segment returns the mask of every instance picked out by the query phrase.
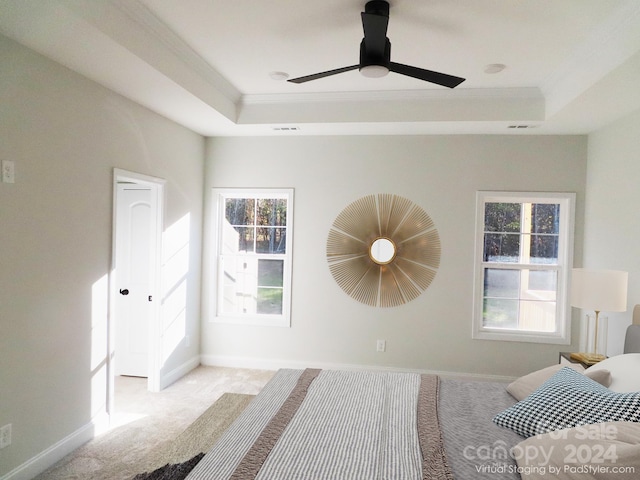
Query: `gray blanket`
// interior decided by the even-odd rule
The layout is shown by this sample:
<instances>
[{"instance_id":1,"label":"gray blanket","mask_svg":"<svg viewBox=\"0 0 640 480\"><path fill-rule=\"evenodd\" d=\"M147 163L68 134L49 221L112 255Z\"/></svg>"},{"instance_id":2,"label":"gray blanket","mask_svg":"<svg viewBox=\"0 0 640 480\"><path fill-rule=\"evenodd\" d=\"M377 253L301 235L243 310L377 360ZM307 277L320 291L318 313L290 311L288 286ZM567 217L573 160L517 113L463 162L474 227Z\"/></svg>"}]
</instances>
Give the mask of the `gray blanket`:
<instances>
[{"instance_id":1,"label":"gray blanket","mask_svg":"<svg viewBox=\"0 0 640 480\"><path fill-rule=\"evenodd\" d=\"M439 415L447 457L455 480L511 480L520 478L515 461L509 454L509 450L525 439L511 430L496 425L491 419L497 414L517 402L507 391L505 384L488 382L441 379L440 386Z\"/></svg>"}]
</instances>

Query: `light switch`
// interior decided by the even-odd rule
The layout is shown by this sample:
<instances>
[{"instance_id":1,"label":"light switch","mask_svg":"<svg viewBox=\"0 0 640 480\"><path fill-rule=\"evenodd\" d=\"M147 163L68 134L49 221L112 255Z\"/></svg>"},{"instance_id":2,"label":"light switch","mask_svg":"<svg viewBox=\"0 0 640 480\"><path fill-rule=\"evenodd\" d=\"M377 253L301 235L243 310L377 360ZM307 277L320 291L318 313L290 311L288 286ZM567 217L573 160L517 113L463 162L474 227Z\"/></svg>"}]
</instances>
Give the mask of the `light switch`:
<instances>
[{"instance_id":1,"label":"light switch","mask_svg":"<svg viewBox=\"0 0 640 480\"><path fill-rule=\"evenodd\" d=\"M3 160L1 164L2 172L2 183L15 183L15 162L7 160Z\"/></svg>"}]
</instances>

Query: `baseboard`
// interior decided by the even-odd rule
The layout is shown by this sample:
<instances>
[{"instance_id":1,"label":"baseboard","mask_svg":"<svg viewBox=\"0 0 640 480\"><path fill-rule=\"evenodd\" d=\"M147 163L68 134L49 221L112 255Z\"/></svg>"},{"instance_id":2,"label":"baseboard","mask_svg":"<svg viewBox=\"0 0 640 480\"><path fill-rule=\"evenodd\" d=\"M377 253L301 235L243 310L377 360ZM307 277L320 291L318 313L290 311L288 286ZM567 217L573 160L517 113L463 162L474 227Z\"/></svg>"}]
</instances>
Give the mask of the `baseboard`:
<instances>
[{"instance_id":1,"label":"baseboard","mask_svg":"<svg viewBox=\"0 0 640 480\"><path fill-rule=\"evenodd\" d=\"M0 480L30 480L46 470L70 453L94 438L96 431L104 424L106 413L98 416L89 423L85 425L19 466L1 477Z\"/></svg>"},{"instance_id":2,"label":"baseboard","mask_svg":"<svg viewBox=\"0 0 640 480\"><path fill-rule=\"evenodd\" d=\"M178 367L163 375L161 373L160 384L160 388L161 390L169 386L181 378L195 368L200 365L201 361L199 356L197 356L184 363Z\"/></svg>"},{"instance_id":3,"label":"baseboard","mask_svg":"<svg viewBox=\"0 0 640 480\"><path fill-rule=\"evenodd\" d=\"M355 370L401 372L405 372L425 374L434 374L443 377L481 381L509 382L513 381L515 377L481 374L453 372L445 371L422 369L418 369L373 365L345 364L326 362L309 362L281 359L266 359L251 357L243 357L219 355L201 355L200 360L201 365L252 369L273 370L277 370L283 368L301 369L306 368L315 368L339 370Z\"/></svg>"}]
</instances>

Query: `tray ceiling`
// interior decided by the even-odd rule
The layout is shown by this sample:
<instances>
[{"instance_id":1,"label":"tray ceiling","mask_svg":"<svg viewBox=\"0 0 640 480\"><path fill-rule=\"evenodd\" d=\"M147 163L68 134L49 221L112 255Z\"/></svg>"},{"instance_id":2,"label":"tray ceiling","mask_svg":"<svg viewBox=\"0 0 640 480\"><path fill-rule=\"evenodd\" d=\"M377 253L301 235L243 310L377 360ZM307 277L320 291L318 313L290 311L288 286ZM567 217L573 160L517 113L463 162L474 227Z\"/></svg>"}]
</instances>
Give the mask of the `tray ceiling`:
<instances>
[{"instance_id":1,"label":"tray ceiling","mask_svg":"<svg viewBox=\"0 0 640 480\"><path fill-rule=\"evenodd\" d=\"M636 0L547 0L525 1L501 0L390 0L389 36L394 61L464 77L466 81L453 90L392 73L382 78L364 78L357 70L299 85L272 78L275 71L295 77L358 63L359 45L363 35L360 17L365 1L327 0L320 2L280 0L24 0L0 0L0 32L61 64L203 135L453 134L464 133L535 134L585 134L640 108L640 3ZM506 66L498 73L485 72L494 63Z\"/></svg>"}]
</instances>

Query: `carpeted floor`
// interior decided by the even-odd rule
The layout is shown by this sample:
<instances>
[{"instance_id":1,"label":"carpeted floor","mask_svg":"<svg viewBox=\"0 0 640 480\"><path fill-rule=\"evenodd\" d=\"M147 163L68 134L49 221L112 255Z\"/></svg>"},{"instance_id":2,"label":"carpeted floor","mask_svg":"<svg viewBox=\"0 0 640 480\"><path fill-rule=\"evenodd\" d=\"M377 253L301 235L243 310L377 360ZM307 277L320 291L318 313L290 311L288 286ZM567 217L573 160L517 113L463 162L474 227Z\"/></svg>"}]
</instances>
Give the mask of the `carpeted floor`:
<instances>
[{"instance_id":1,"label":"carpeted floor","mask_svg":"<svg viewBox=\"0 0 640 480\"><path fill-rule=\"evenodd\" d=\"M174 440L151 451L145 458L148 470L158 468L168 463L183 463L199 453L207 453L222 434L229 426L242 412L254 397L255 395L226 393L199 417L182 433Z\"/></svg>"},{"instance_id":2,"label":"carpeted floor","mask_svg":"<svg viewBox=\"0 0 640 480\"><path fill-rule=\"evenodd\" d=\"M194 451L210 447L211 439L218 436L270 379L275 372L200 366L162 392L154 393L146 391L146 379L119 376L116 380L116 402L115 427L84 445L38 476L33 480L129 480L136 474L150 471L167 463L184 461L199 452Z\"/></svg>"}]
</instances>

